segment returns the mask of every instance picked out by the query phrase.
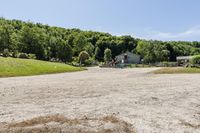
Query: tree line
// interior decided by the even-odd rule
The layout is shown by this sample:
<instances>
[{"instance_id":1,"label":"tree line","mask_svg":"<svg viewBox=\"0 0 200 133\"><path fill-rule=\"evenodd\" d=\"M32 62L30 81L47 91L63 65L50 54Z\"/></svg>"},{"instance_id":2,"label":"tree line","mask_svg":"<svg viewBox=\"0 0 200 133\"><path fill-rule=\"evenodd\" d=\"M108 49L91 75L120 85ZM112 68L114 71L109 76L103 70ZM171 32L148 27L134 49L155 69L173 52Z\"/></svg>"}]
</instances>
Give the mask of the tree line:
<instances>
[{"instance_id":1,"label":"tree line","mask_svg":"<svg viewBox=\"0 0 200 133\"><path fill-rule=\"evenodd\" d=\"M144 62L149 63L159 62L166 61L176 61L177 56L200 55L200 42L172 41L168 42L153 40L145 40L134 38L128 35L126 36L114 36L108 33L97 32L91 31L83 31L79 29L68 29L46 25L39 23L25 22L18 20L8 20L0 17L0 53L7 52L11 53L14 55L18 53L23 53L33 55L35 55L35 58L41 60L52 60L66 62L78 61L78 57L81 52L89 54L87 59L102 61L104 60L104 54L106 49L110 49L113 58L117 55L127 51L129 51L142 56Z\"/></svg>"}]
</instances>

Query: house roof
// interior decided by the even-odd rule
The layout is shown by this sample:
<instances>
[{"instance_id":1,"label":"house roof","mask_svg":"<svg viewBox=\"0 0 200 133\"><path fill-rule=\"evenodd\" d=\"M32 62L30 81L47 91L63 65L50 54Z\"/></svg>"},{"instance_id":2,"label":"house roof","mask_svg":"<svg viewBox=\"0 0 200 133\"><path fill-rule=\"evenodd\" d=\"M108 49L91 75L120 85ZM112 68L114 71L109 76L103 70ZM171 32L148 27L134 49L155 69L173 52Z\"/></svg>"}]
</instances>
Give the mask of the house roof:
<instances>
[{"instance_id":1,"label":"house roof","mask_svg":"<svg viewBox=\"0 0 200 133\"><path fill-rule=\"evenodd\" d=\"M141 56L136 54L135 54L131 52L127 51L127 52L117 55L116 57L120 56L124 56L125 55L130 54L138 56Z\"/></svg>"}]
</instances>

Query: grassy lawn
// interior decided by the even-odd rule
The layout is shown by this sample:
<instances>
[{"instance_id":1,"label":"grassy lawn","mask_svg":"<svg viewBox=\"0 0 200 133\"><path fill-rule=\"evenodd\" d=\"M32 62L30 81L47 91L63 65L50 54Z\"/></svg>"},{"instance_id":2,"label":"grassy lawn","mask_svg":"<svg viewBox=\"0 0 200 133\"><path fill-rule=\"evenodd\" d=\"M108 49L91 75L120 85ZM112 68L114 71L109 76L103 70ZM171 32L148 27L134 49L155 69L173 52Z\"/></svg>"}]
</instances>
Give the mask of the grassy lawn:
<instances>
[{"instance_id":1,"label":"grassy lawn","mask_svg":"<svg viewBox=\"0 0 200 133\"><path fill-rule=\"evenodd\" d=\"M184 68L176 67L173 67L169 68L164 68L154 71L153 72L153 73L158 74L174 74L189 73L200 73L200 68Z\"/></svg>"},{"instance_id":2,"label":"grassy lawn","mask_svg":"<svg viewBox=\"0 0 200 133\"><path fill-rule=\"evenodd\" d=\"M75 67L68 65L60 63L55 63L43 61L27 59L10 58L6 58L0 57L0 77L7 77L22 76L26 76L44 74L58 73L67 72L71 72L84 70L84 68Z\"/></svg>"}]
</instances>

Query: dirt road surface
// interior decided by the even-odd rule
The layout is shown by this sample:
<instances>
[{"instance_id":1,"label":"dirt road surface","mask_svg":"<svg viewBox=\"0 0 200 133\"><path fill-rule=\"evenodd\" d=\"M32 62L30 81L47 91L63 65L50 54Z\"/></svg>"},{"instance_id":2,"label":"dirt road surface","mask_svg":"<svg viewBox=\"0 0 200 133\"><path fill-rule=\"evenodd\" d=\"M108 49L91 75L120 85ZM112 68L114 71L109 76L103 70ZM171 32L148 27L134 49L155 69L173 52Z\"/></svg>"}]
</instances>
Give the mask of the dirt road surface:
<instances>
[{"instance_id":1,"label":"dirt road surface","mask_svg":"<svg viewBox=\"0 0 200 133\"><path fill-rule=\"evenodd\" d=\"M123 69L96 68L90 68L86 71L71 73L56 74L26 77L0 78L0 122L4 122L21 121L40 116L53 115L58 114L63 115L68 118L74 118L87 117L96 118L109 115L113 115L131 124L135 127L135 131L139 133L148 133L153 132L162 133L173 133L171 132L181 133L185 132L192 133L200 133L200 74L170 74L160 75L150 74L149 72L159 68L145 68Z\"/></svg>"}]
</instances>

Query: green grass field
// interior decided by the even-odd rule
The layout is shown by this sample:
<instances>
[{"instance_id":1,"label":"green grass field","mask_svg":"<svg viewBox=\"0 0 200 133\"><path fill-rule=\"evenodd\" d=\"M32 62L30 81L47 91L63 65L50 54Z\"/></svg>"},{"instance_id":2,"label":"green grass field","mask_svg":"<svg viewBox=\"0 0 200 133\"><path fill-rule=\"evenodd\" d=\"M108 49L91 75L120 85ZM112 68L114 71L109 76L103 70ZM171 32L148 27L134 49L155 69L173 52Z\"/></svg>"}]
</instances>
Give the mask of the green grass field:
<instances>
[{"instance_id":1,"label":"green grass field","mask_svg":"<svg viewBox=\"0 0 200 133\"><path fill-rule=\"evenodd\" d=\"M176 67L172 67L170 68L164 68L154 71L153 72L153 73L158 74L179 74L184 73L182 74L187 73L192 73L190 74L195 73L200 73L200 68L182 68Z\"/></svg>"},{"instance_id":2,"label":"green grass field","mask_svg":"<svg viewBox=\"0 0 200 133\"><path fill-rule=\"evenodd\" d=\"M44 74L60 73L65 72L73 72L77 71L86 70L83 68L75 67L68 65L60 63L55 63L43 61L27 59L9 58L0 57L0 77L6 77L23 76L37 75Z\"/></svg>"}]
</instances>

